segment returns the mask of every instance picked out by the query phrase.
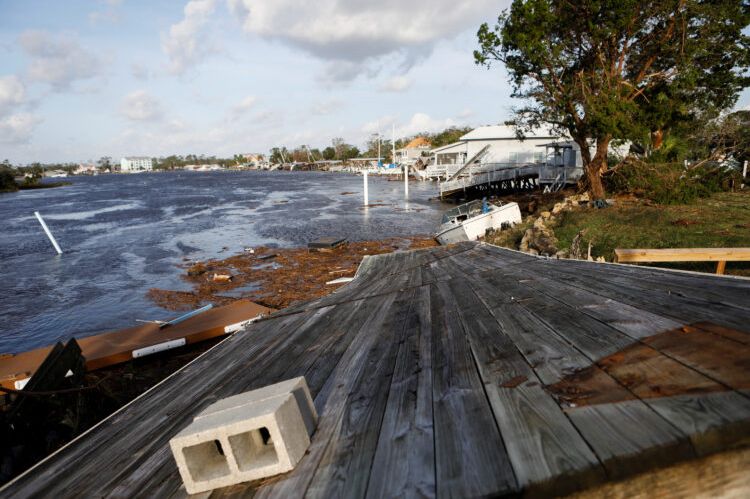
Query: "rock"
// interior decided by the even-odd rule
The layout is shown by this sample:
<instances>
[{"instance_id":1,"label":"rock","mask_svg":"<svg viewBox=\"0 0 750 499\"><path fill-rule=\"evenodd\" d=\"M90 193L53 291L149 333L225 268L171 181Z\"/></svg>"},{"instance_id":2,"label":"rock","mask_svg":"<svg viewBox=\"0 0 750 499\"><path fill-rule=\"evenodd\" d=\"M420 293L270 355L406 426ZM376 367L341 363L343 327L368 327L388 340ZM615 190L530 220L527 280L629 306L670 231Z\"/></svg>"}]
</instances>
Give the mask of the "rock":
<instances>
[{"instance_id":1,"label":"rock","mask_svg":"<svg viewBox=\"0 0 750 499\"><path fill-rule=\"evenodd\" d=\"M579 200L580 201L586 202L590 201L590 197L588 192L584 192L584 193L580 195Z\"/></svg>"},{"instance_id":2,"label":"rock","mask_svg":"<svg viewBox=\"0 0 750 499\"><path fill-rule=\"evenodd\" d=\"M556 215L563 211L565 209L566 205L565 203L556 203L552 209L551 213L552 215Z\"/></svg>"},{"instance_id":3,"label":"rock","mask_svg":"<svg viewBox=\"0 0 750 499\"><path fill-rule=\"evenodd\" d=\"M532 228L526 230L520 244L519 249L524 252L546 256L554 256L558 251L557 246L558 242L552 230L545 226L542 219L540 217Z\"/></svg>"},{"instance_id":4,"label":"rock","mask_svg":"<svg viewBox=\"0 0 750 499\"><path fill-rule=\"evenodd\" d=\"M602 263L607 261L606 260L606 259L602 256L600 256L596 258L596 262Z\"/></svg>"},{"instance_id":5,"label":"rock","mask_svg":"<svg viewBox=\"0 0 750 499\"><path fill-rule=\"evenodd\" d=\"M538 257L539 253L537 250L533 249L529 249L528 248L527 253Z\"/></svg>"},{"instance_id":6,"label":"rock","mask_svg":"<svg viewBox=\"0 0 750 499\"><path fill-rule=\"evenodd\" d=\"M569 256L567 251L565 250L559 250L554 256L559 259L567 259Z\"/></svg>"},{"instance_id":7,"label":"rock","mask_svg":"<svg viewBox=\"0 0 750 499\"><path fill-rule=\"evenodd\" d=\"M549 211L543 211L540 215L541 218L546 220L550 218L551 214Z\"/></svg>"}]
</instances>

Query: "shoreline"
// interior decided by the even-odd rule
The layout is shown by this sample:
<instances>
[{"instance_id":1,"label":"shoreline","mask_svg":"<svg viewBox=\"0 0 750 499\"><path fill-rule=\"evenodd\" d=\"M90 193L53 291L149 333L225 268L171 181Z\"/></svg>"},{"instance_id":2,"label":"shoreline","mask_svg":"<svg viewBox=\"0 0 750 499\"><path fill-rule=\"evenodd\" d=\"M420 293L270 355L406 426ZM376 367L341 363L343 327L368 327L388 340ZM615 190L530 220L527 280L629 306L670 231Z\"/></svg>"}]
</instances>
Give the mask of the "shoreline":
<instances>
[{"instance_id":1,"label":"shoreline","mask_svg":"<svg viewBox=\"0 0 750 499\"><path fill-rule=\"evenodd\" d=\"M210 302L218 307L240 299L247 299L264 306L280 310L297 303L321 297L335 290L343 284L325 284L330 281L343 277L353 277L364 256L438 246L431 236L415 236L410 238L393 237L379 240L349 242L334 249L314 252L305 247L291 248L276 248L261 246L248 251L221 259L211 259L191 262L180 265L183 280L192 286L192 291L181 291L150 288L147 297L158 306L174 311L183 311L197 308ZM227 280L213 276L231 276Z\"/></svg>"}]
</instances>

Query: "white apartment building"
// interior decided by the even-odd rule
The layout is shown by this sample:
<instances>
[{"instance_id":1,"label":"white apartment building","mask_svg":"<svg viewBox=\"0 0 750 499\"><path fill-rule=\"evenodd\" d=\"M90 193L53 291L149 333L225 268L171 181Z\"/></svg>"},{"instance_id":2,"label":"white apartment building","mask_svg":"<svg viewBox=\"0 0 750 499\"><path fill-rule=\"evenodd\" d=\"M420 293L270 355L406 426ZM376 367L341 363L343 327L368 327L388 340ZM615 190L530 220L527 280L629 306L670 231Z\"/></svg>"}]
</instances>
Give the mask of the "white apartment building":
<instances>
[{"instance_id":1,"label":"white apartment building","mask_svg":"<svg viewBox=\"0 0 750 499\"><path fill-rule=\"evenodd\" d=\"M124 173L129 173L145 171L152 171L152 159L148 157L137 157L122 157L120 165L120 171Z\"/></svg>"}]
</instances>

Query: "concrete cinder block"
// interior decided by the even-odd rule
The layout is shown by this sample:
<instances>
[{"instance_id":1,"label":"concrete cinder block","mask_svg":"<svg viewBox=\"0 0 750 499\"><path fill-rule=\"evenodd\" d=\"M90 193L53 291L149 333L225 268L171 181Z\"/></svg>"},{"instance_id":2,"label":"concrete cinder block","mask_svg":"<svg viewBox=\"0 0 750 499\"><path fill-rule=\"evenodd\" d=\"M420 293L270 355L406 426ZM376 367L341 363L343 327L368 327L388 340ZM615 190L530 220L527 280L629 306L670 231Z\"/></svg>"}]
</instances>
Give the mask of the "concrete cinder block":
<instances>
[{"instance_id":1,"label":"concrete cinder block","mask_svg":"<svg viewBox=\"0 0 750 499\"><path fill-rule=\"evenodd\" d=\"M317 415L304 378L297 378L224 399L213 404L196 416L193 422L170 441L171 448L188 493L193 494L286 472L294 468L309 447L311 435L317 422Z\"/></svg>"}]
</instances>

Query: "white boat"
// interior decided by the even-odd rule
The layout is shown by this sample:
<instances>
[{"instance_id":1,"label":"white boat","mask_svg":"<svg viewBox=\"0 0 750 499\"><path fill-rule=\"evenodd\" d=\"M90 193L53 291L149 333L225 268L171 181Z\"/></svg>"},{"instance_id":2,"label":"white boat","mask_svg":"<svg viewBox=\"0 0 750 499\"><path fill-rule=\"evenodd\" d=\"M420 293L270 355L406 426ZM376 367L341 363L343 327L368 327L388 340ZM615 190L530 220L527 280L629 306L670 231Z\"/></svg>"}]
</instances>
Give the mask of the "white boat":
<instances>
[{"instance_id":1,"label":"white boat","mask_svg":"<svg viewBox=\"0 0 750 499\"><path fill-rule=\"evenodd\" d=\"M484 201L477 200L457 206L445 213L435 238L441 244L449 244L464 241L473 241L485 235L487 229L500 229L521 222L521 215L519 205L513 201L499 206L490 204Z\"/></svg>"}]
</instances>

